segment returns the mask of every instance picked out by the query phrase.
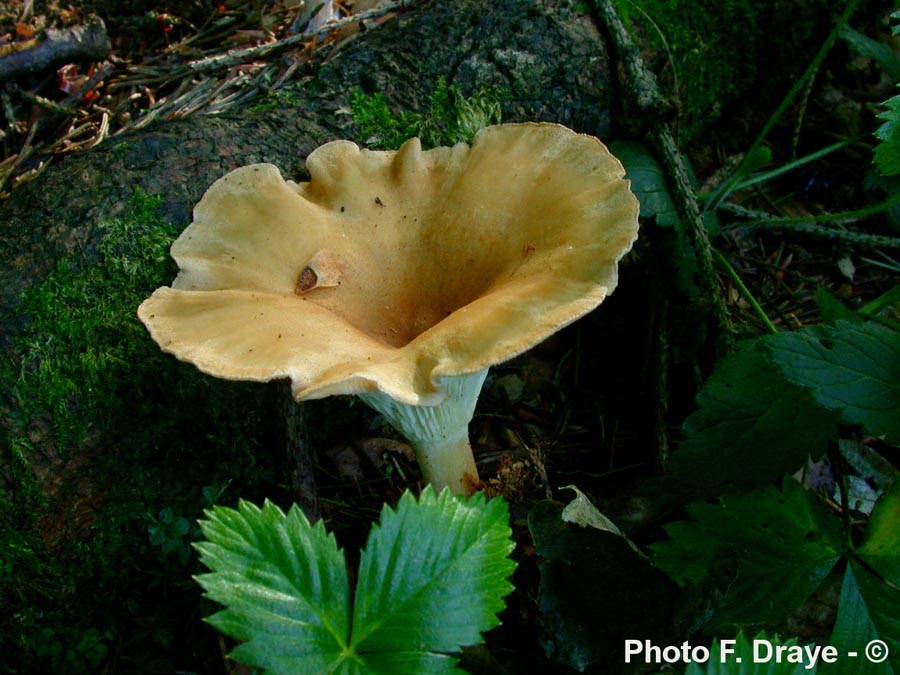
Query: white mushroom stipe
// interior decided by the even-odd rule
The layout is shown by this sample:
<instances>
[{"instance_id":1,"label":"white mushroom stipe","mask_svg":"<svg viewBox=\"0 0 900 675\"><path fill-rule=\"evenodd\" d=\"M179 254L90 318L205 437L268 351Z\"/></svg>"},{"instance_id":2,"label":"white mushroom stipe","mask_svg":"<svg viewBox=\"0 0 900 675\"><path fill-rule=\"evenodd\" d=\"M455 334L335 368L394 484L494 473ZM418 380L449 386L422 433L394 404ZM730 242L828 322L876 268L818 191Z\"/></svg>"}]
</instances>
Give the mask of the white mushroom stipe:
<instances>
[{"instance_id":1,"label":"white mushroom stipe","mask_svg":"<svg viewBox=\"0 0 900 675\"><path fill-rule=\"evenodd\" d=\"M387 421L405 436L412 446L425 481L432 484L437 492L448 486L455 494L471 494L478 482L478 474L468 434L468 426L474 414L476 403L489 369L485 368L474 373L440 378L439 387L444 390L444 398L441 404L433 406L410 405L402 403L378 391L358 394L359 398L383 415Z\"/></svg>"}]
</instances>

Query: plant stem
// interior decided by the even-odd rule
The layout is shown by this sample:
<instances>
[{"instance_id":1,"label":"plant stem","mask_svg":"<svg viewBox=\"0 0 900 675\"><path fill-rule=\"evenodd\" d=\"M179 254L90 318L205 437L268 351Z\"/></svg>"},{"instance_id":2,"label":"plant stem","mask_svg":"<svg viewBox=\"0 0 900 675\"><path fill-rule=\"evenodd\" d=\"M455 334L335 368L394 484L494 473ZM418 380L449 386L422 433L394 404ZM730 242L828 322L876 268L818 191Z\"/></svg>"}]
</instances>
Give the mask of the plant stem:
<instances>
[{"instance_id":1,"label":"plant stem","mask_svg":"<svg viewBox=\"0 0 900 675\"><path fill-rule=\"evenodd\" d=\"M761 145L777 122L796 96L818 69L822 61L844 27L848 23L860 0L849 0L843 12L832 31L826 39L801 77L796 81L778 107L768 120L761 131L745 154L744 158L735 170L731 178L723 183L706 205L707 210L715 210L733 191L745 172L747 163Z\"/></svg>"},{"instance_id":2,"label":"plant stem","mask_svg":"<svg viewBox=\"0 0 900 675\"><path fill-rule=\"evenodd\" d=\"M833 443L828 450L828 455L835 481L838 485L840 490L841 510L841 517L848 551L852 549L852 532L850 516L847 473L843 455L838 445Z\"/></svg>"},{"instance_id":3,"label":"plant stem","mask_svg":"<svg viewBox=\"0 0 900 675\"><path fill-rule=\"evenodd\" d=\"M825 239L838 240L853 244L866 245L875 248L900 249L900 237L871 234L838 229L830 227L823 227L823 224L832 223L838 224L852 222L880 213L900 203L900 194L876 205L856 210L829 214L812 215L796 218L766 218L765 214L744 209L735 205L723 205L723 209L740 216L749 217L759 217L759 219L732 229L732 231L746 233L764 230L780 231L784 230L802 233Z\"/></svg>"},{"instance_id":4,"label":"plant stem","mask_svg":"<svg viewBox=\"0 0 900 675\"><path fill-rule=\"evenodd\" d=\"M736 192L773 179L781 176L812 162L816 161L832 153L847 147L869 136L869 134L861 134L852 138L841 140L770 171L752 176L734 186L730 192ZM718 191L698 195L698 199L702 201L712 198Z\"/></svg>"},{"instance_id":5,"label":"plant stem","mask_svg":"<svg viewBox=\"0 0 900 675\"><path fill-rule=\"evenodd\" d=\"M626 75L628 87L638 109L649 122L651 140L665 168L673 199L686 228L695 252L701 282L709 295L721 347L728 347L734 342L734 327L730 317L713 260L712 247L695 195L686 159L678 149L668 122L671 103L660 93L654 74L647 69L611 0L595 0L595 7L615 47L616 53Z\"/></svg>"},{"instance_id":6,"label":"plant stem","mask_svg":"<svg viewBox=\"0 0 900 675\"><path fill-rule=\"evenodd\" d=\"M742 295L748 302L763 322L770 333L777 334L779 329L774 325L753 295L743 282L740 276L737 272L724 256L717 250L713 249L713 254L716 260L726 271Z\"/></svg>"}]
</instances>

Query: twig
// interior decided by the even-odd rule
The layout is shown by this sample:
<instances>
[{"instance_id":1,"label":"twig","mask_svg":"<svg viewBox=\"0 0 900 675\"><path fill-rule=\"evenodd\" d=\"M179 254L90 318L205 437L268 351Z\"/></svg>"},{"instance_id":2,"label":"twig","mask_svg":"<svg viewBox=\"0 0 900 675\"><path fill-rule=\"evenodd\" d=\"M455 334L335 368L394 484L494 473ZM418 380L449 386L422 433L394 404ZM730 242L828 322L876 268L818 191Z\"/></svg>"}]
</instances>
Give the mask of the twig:
<instances>
[{"instance_id":1,"label":"twig","mask_svg":"<svg viewBox=\"0 0 900 675\"><path fill-rule=\"evenodd\" d=\"M75 106L78 102L82 100L87 93L92 90L102 81L113 72L114 66L110 63L106 63L64 99L60 104L63 108L69 108Z\"/></svg>"},{"instance_id":2,"label":"twig","mask_svg":"<svg viewBox=\"0 0 900 675\"><path fill-rule=\"evenodd\" d=\"M853 231L830 228L826 228L814 222L796 219L762 222L737 228L731 231L743 234L753 232L766 231L793 232L827 240L844 242L849 244L870 246L876 248L900 249L900 237L895 237L862 233Z\"/></svg>"},{"instance_id":3,"label":"twig","mask_svg":"<svg viewBox=\"0 0 900 675\"><path fill-rule=\"evenodd\" d=\"M900 237L871 234L828 227L824 224L844 224L851 223L884 211L900 203L900 194L877 205L861 209L830 214L813 215L794 218L771 218L767 213L748 209L732 204L723 204L720 209L741 217L752 218L753 222L733 228L729 231L738 234L745 234L762 231L796 232L823 239L846 242L850 244L870 246L874 248L900 249Z\"/></svg>"},{"instance_id":4,"label":"twig","mask_svg":"<svg viewBox=\"0 0 900 675\"><path fill-rule=\"evenodd\" d=\"M103 22L99 17L94 16L81 26L62 30L50 29L42 41L29 42L25 48L14 48L8 53L0 57L0 80L5 80L21 75L46 69L56 64L79 60L98 61L105 59L111 50L111 44Z\"/></svg>"},{"instance_id":5,"label":"twig","mask_svg":"<svg viewBox=\"0 0 900 675\"><path fill-rule=\"evenodd\" d=\"M654 75L644 66L637 49L619 17L611 0L596 0L595 5L615 48L618 58L626 73L628 88L639 110L649 122L651 139L666 169L674 202L685 224L695 251L701 282L709 294L721 344L726 347L734 342L734 330L713 260L712 249L694 192L685 158L678 149L667 120L671 106L661 94Z\"/></svg>"},{"instance_id":6,"label":"twig","mask_svg":"<svg viewBox=\"0 0 900 675\"><path fill-rule=\"evenodd\" d=\"M333 21L317 29L258 46L237 50L187 63L183 68L193 73L208 73L242 64L250 60L266 58L278 52L299 44L303 44L314 38L353 23L379 17L398 9L407 7L411 4L411 0L394 0L380 5L374 9Z\"/></svg>"},{"instance_id":7,"label":"twig","mask_svg":"<svg viewBox=\"0 0 900 675\"><path fill-rule=\"evenodd\" d=\"M0 194L4 193L7 187L13 179L17 170L31 155L36 148L32 144L38 129L41 124L41 120L36 120L31 126L25 141L22 147L11 166L5 174L0 175Z\"/></svg>"}]
</instances>

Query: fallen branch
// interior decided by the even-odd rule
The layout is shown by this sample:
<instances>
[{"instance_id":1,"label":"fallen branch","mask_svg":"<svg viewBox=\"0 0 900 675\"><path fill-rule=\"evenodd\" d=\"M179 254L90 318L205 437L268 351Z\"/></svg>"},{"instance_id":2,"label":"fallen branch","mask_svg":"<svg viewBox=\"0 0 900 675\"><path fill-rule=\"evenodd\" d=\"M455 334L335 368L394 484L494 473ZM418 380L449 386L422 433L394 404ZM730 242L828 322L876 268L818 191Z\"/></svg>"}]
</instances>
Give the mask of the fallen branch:
<instances>
[{"instance_id":1,"label":"fallen branch","mask_svg":"<svg viewBox=\"0 0 900 675\"><path fill-rule=\"evenodd\" d=\"M816 238L847 243L855 245L863 245L875 248L900 249L900 237L870 234L824 227L814 222L797 219L798 220L780 220L764 221L735 228L730 231L741 234L756 233L761 231L774 232L789 232L803 234Z\"/></svg>"},{"instance_id":2,"label":"fallen branch","mask_svg":"<svg viewBox=\"0 0 900 675\"><path fill-rule=\"evenodd\" d=\"M395 10L408 7L412 4L411 0L394 0L380 4L373 9L330 22L314 30L291 36L280 40L248 48L229 51L227 53L201 59L187 63L184 68L194 73L209 73L243 64L248 61L266 58L286 49L306 43L317 36L327 34L350 24L380 17Z\"/></svg>"},{"instance_id":3,"label":"fallen branch","mask_svg":"<svg viewBox=\"0 0 900 675\"><path fill-rule=\"evenodd\" d=\"M101 61L110 54L111 44L102 19L92 15L84 25L62 30L52 29L48 30L43 40L30 40L20 45L15 42L0 58L0 80L6 80L29 73L42 71L56 65L77 61Z\"/></svg>"},{"instance_id":4,"label":"fallen branch","mask_svg":"<svg viewBox=\"0 0 900 675\"><path fill-rule=\"evenodd\" d=\"M763 231L800 233L817 238L879 248L900 249L900 237L872 234L841 229L833 226L854 223L865 218L884 211L900 204L900 195L876 205L857 210L836 213L783 218L774 218L765 212L751 210L732 204L723 204L720 209L737 216L750 219L749 223L729 228L730 232L741 235Z\"/></svg>"}]
</instances>

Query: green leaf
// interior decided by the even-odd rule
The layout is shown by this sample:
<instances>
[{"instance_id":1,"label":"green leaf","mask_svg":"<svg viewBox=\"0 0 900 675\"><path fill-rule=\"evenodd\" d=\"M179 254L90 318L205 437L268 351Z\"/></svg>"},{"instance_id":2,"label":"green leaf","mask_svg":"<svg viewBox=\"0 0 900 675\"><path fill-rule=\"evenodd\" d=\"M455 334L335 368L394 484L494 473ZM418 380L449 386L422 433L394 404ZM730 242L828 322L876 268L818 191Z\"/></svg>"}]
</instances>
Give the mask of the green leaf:
<instances>
[{"instance_id":1,"label":"green leaf","mask_svg":"<svg viewBox=\"0 0 900 675\"><path fill-rule=\"evenodd\" d=\"M840 320L845 320L853 322L863 322L865 318L845 305L845 303L823 286L818 288L816 298L816 302L823 321L827 323L834 323Z\"/></svg>"},{"instance_id":2,"label":"green leaf","mask_svg":"<svg viewBox=\"0 0 900 675\"><path fill-rule=\"evenodd\" d=\"M816 494L805 489L791 477L785 477L781 491L769 487L745 494L723 498L721 505L695 504L687 507L692 521L669 524L665 529L671 540L653 545L653 562L681 584L690 583L700 585L712 580L727 590L720 612L707 627L711 630L732 625L762 624L778 620L803 603L822 582L841 556L844 547L840 520L826 508Z\"/></svg>"},{"instance_id":3,"label":"green leaf","mask_svg":"<svg viewBox=\"0 0 900 675\"><path fill-rule=\"evenodd\" d=\"M859 311L863 314L871 316L888 315L887 318L890 318L890 313L892 309L900 303L900 283L887 291L877 298L866 303Z\"/></svg>"},{"instance_id":4,"label":"green leaf","mask_svg":"<svg viewBox=\"0 0 900 675\"><path fill-rule=\"evenodd\" d=\"M206 520L201 521L201 531L208 541L196 545L202 561L212 572L197 577L208 597L227 607L209 618L209 622L221 632L243 641L231 654L236 660L264 669L267 673L325 672L342 658L350 637L349 585L344 557L332 535L327 534L321 521L312 527L296 504L286 514L268 500L261 509L242 500L236 510L218 506L206 512Z\"/></svg>"},{"instance_id":5,"label":"green leaf","mask_svg":"<svg viewBox=\"0 0 900 675\"><path fill-rule=\"evenodd\" d=\"M861 558L893 585L900 588L900 479L897 479L890 490L878 500L870 518L863 543L856 551Z\"/></svg>"},{"instance_id":6,"label":"green leaf","mask_svg":"<svg viewBox=\"0 0 900 675\"><path fill-rule=\"evenodd\" d=\"M380 525L373 528L363 554L351 618L350 590L344 556L322 522L311 525L296 505L286 514L268 501L262 509L243 501L236 510L218 506L209 511L200 528L208 541L197 545L202 561L212 572L196 577L211 598L227 607L208 619L218 630L243 642L232 651L233 658L270 674L321 673L352 675L452 675L461 673L451 652L482 641L481 633L499 624L496 614L504 607L502 598L513 589L507 580L516 566L508 557L513 547L505 503L501 500L486 501L482 494L463 501L446 491L437 497L429 486L418 501L407 491L401 498L396 511L384 508Z\"/></svg>"},{"instance_id":7,"label":"green leaf","mask_svg":"<svg viewBox=\"0 0 900 675\"><path fill-rule=\"evenodd\" d=\"M690 663L686 669L684 675L790 675L813 674L817 672L817 665L808 665L812 661L805 655L796 637L784 642L778 636L768 637L765 632L760 632L752 641L740 631L734 640L714 640L710 650L709 660L704 664ZM769 655L776 651L779 646L785 648L784 654L790 654L790 662L785 655L779 661ZM758 654L755 648L758 643L766 646L758 647Z\"/></svg>"},{"instance_id":8,"label":"green leaf","mask_svg":"<svg viewBox=\"0 0 900 675\"><path fill-rule=\"evenodd\" d=\"M622 163L626 170L626 178L631 181L631 188L640 203L640 216L644 218L655 217L658 225L665 227L673 227L680 224L680 217L670 194L665 173L654 155L644 144L634 141L616 140L609 143L609 149Z\"/></svg>"},{"instance_id":9,"label":"green leaf","mask_svg":"<svg viewBox=\"0 0 900 675\"><path fill-rule=\"evenodd\" d=\"M456 652L461 646L481 643L481 633L499 625L496 614L504 608L503 598L513 589L508 579L516 565L508 556L513 547L506 505L502 500L486 501L483 494L477 494L464 502L445 490L439 495L426 487L417 505L410 492L402 497L395 512L385 506L380 525L373 528L360 563L358 589L354 607L352 648L358 652Z\"/></svg>"},{"instance_id":10,"label":"green leaf","mask_svg":"<svg viewBox=\"0 0 900 675\"><path fill-rule=\"evenodd\" d=\"M884 70L892 82L900 82L900 60L892 44L873 39L861 32L848 26L844 26L841 30L841 36L859 55L875 60Z\"/></svg>"},{"instance_id":11,"label":"green leaf","mask_svg":"<svg viewBox=\"0 0 900 675\"><path fill-rule=\"evenodd\" d=\"M675 639L674 618L678 589L660 570L652 566L646 557L636 551L625 537L614 533L564 521L564 505L554 501L541 501L528 514L528 525L538 553L546 559L540 566L540 582L538 598L542 614L542 625L551 638L544 641L544 649L549 658L582 671L591 664L623 663L625 639L649 640L655 644L669 644Z\"/></svg>"},{"instance_id":12,"label":"green leaf","mask_svg":"<svg viewBox=\"0 0 900 675\"><path fill-rule=\"evenodd\" d=\"M684 423L685 438L672 458L671 469L674 475L689 487L708 494L719 494L731 486L750 488L766 483L802 466L808 456L818 457L826 451L828 442L838 435L834 415L821 409L808 391L788 383L770 360L761 341L740 343L736 351L721 360L697 398L698 408Z\"/></svg>"},{"instance_id":13,"label":"green leaf","mask_svg":"<svg viewBox=\"0 0 900 675\"><path fill-rule=\"evenodd\" d=\"M796 385L808 387L820 405L839 412L844 423L862 425L867 433L885 437L893 444L900 444L900 333L872 322L861 324L840 321L832 326L817 326L790 333L782 333L766 338L772 357L786 378Z\"/></svg>"},{"instance_id":14,"label":"green leaf","mask_svg":"<svg viewBox=\"0 0 900 675\"><path fill-rule=\"evenodd\" d=\"M882 103L886 109L877 116L885 122L875 132L876 137L881 141L874 149L874 158L879 173L883 176L891 176L900 174L900 96L895 96Z\"/></svg>"},{"instance_id":15,"label":"green leaf","mask_svg":"<svg viewBox=\"0 0 900 675\"><path fill-rule=\"evenodd\" d=\"M900 590L889 587L857 563L853 561L846 569L834 628L830 641L844 657L834 664L823 664L820 668L820 675L841 675L850 671L855 675L897 675L900 671L900 619L896 610L900 605ZM876 664L866 657L866 648L874 640L880 640L886 645L891 655L884 661ZM856 652L856 657L848 654Z\"/></svg>"}]
</instances>

